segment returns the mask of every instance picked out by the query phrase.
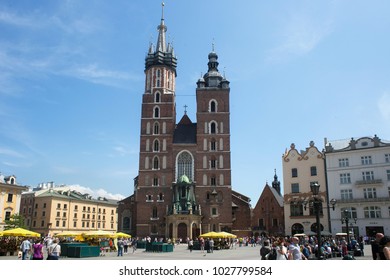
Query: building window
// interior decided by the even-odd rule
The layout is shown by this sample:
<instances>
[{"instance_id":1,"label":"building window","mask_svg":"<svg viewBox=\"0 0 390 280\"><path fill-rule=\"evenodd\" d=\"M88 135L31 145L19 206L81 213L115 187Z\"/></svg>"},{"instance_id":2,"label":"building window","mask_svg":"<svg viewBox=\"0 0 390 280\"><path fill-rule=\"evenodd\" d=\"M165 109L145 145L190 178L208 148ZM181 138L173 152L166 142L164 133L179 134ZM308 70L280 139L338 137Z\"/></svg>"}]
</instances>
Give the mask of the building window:
<instances>
[{"instance_id":1,"label":"building window","mask_svg":"<svg viewBox=\"0 0 390 280\"><path fill-rule=\"evenodd\" d=\"M60 223L61 222L57 220L56 223L56 227L59 227ZM34 222L35 224L35 221ZM35 225L34 224L34 226L35 226Z\"/></svg>"},{"instance_id":2,"label":"building window","mask_svg":"<svg viewBox=\"0 0 390 280\"><path fill-rule=\"evenodd\" d=\"M348 200L353 199L353 197L352 190L350 189L346 189L348 190L340 190L341 198L341 200Z\"/></svg>"},{"instance_id":3,"label":"building window","mask_svg":"<svg viewBox=\"0 0 390 280\"><path fill-rule=\"evenodd\" d=\"M9 221L11 216L11 212L10 211L6 211L5 214L5 221Z\"/></svg>"},{"instance_id":4,"label":"building window","mask_svg":"<svg viewBox=\"0 0 390 280\"><path fill-rule=\"evenodd\" d=\"M298 193L300 192L299 187L299 183L292 183L291 186L291 192L294 193Z\"/></svg>"},{"instance_id":5,"label":"building window","mask_svg":"<svg viewBox=\"0 0 390 280\"><path fill-rule=\"evenodd\" d=\"M216 123L215 122L211 122L210 125L210 132L211 134L215 134L216 132Z\"/></svg>"},{"instance_id":6,"label":"building window","mask_svg":"<svg viewBox=\"0 0 390 280\"><path fill-rule=\"evenodd\" d=\"M13 194L9 193L8 195L7 202L12 202L13 198Z\"/></svg>"},{"instance_id":7,"label":"building window","mask_svg":"<svg viewBox=\"0 0 390 280\"><path fill-rule=\"evenodd\" d=\"M293 168L292 167L291 172L293 178L298 177L298 172L297 168Z\"/></svg>"},{"instance_id":8,"label":"building window","mask_svg":"<svg viewBox=\"0 0 390 280\"><path fill-rule=\"evenodd\" d=\"M278 219L274 218L273 221L273 227L277 227L278 225Z\"/></svg>"},{"instance_id":9,"label":"building window","mask_svg":"<svg viewBox=\"0 0 390 280\"><path fill-rule=\"evenodd\" d=\"M211 169L215 169L216 167L216 160L215 159L211 159L210 164Z\"/></svg>"},{"instance_id":10,"label":"building window","mask_svg":"<svg viewBox=\"0 0 390 280\"><path fill-rule=\"evenodd\" d=\"M57 209L61 209L61 204L59 202L57 205Z\"/></svg>"},{"instance_id":11,"label":"building window","mask_svg":"<svg viewBox=\"0 0 390 280\"><path fill-rule=\"evenodd\" d=\"M290 204L290 216L303 216L303 205L300 203L296 204L292 203L294 204Z\"/></svg>"},{"instance_id":12,"label":"building window","mask_svg":"<svg viewBox=\"0 0 390 280\"><path fill-rule=\"evenodd\" d=\"M74 213L74 218L77 218L77 213Z\"/></svg>"},{"instance_id":13,"label":"building window","mask_svg":"<svg viewBox=\"0 0 390 280\"><path fill-rule=\"evenodd\" d=\"M153 186L158 186L158 179L159 178L155 177L153 179Z\"/></svg>"},{"instance_id":14,"label":"building window","mask_svg":"<svg viewBox=\"0 0 390 280\"><path fill-rule=\"evenodd\" d=\"M264 224L264 219L259 219L258 222L259 229L265 229Z\"/></svg>"},{"instance_id":15,"label":"building window","mask_svg":"<svg viewBox=\"0 0 390 280\"><path fill-rule=\"evenodd\" d=\"M213 175L210 179L210 185L212 186L216 186L216 177L214 176Z\"/></svg>"},{"instance_id":16,"label":"building window","mask_svg":"<svg viewBox=\"0 0 390 280\"><path fill-rule=\"evenodd\" d=\"M349 211L346 213L348 213L348 217L350 220L353 219L357 219L357 211L355 207L351 207L349 208L341 208L341 217L343 217L344 219L345 214L345 210Z\"/></svg>"},{"instance_id":17,"label":"building window","mask_svg":"<svg viewBox=\"0 0 390 280\"><path fill-rule=\"evenodd\" d=\"M365 199L376 198L377 196L376 192L376 188L364 188L364 197Z\"/></svg>"},{"instance_id":18,"label":"building window","mask_svg":"<svg viewBox=\"0 0 390 280\"><path fill-rule=\"evenodd\" d=\"M361 164L364 165L370 165L372 164L372 160L371 156L362 156L361 159Z\"/></svg>"},{"instance_id":19,"label":"building window","mask_svg":"<svg viewBox=\"0 0 390 280\"><path fill-rule=\"evenodd\" d=\"M159 161L158 157L154 157L153 162L153 169L158 170L159 168Z\"/></svg>"},{"instance_id":20,"label":"building window","mask_svg":"<svg viewBox=\"0 0 390 280\"><path fill-rule=\"evenodd\" d=\"M217 208L213 207L211 210L211 215L214 216L218 215Z\"/></svg>"},{"instance_id":21,"label":"building window","mask_svg":"<svg viewBox=\"0 0 390 280\"><path fill-rule=\"evenodd\" d=\"M211 151L215 151L216 149L216 141L215 140L211 140L211 142L210 147Z\"/></svg>"},{"instance_id":22,"label":"building window","mask_svg":"<svg viewBox=\"0 0 390 280\"><path fill-rule=\"evenodd\" d=\"M76 228L77 226L77 222L75 220L73 223L73 227Z\"/></svg>"},{"instance_id":23,"label":"building window","mask_svg":"<svg viewBox=\"0 0 390 280\"><path fill-rule=\"evenodd\" d=\"M46 208L47 206L47 204L45 203L43 203L43 208Z\"/></svg>"},{"instance_id":24,"label":"building window","mask_svg":"<svg viewBox=\"0 0 390 280\"><path fill-rule=\"evenodd\" d=\"M66 212L63 212L63 218L66 218Z\"/></svg>"},{"instance_id":25,"label":"building window","mask_svg":"<svg viewBox=\"0 0 390 280\"><path fill-rule=\"evenodd\" d=\"M381 209L377 206L370 206L368 207L364 207L364 217L367 218L381 218Z\"/></svg>"},{"instance_id":26,"label":"building window","mask_svg":"<svg viewBox=\"0 0 390 280\"><path fill-rule=\"evenodd\" d=\"M160 94L158 91L155 95L155 103L160 103Z\"/></svg>"},{"instance_id":27,"label":"building window","mask_svg":"<svg viewBox=\"0 0 390 280\"><path fill-rule=\"evenodd\" d=\"M193 181L193 159L191 154L185 151L181 153L180 154L177 159L177 178L179 178L183 175L186 175L189 179Z\"/></svg>"},{"instance_id":28,"label":"building window","mask_svg":"<svg viewBox=\"0 0 390 280\"><path fill-rule=\"evenodd\" d=\"M154 142L153 149L154 147L154 152L159 152L159 141L156 139Z\"/></svg>"},{"instance_id":29,"label":"building window","mask_svg":"<svg viewBox=\"0 0 390 280\"><path fill-rule=\"evenodd\" d=\"M386 163L390 163L390 154L385 154L385 161Z\"/></svg>"},{"instance_id":30,"label":"building window","mask_svg":"<svg viewBox=\"0 0 390 280\"><path fill-rule=\"evenodd\" d=\"M45 221L43 219L41 222L41 227L44 227Z\"/></svg>"},{"instance_id":31,"label":"building window","mask_svg":"<svg viewBox=\"0 0 390 280\"><path fill-rule=\"evenodd\" d=\"M310 170L311 176L317 176L317 170L316 166L312 166L311 168L310 166Z\"/></svg>"},{"instance_id":32,"label":"building window","mask_svg":"<svg viewBox=\"0 0 390 280\"><path fill-rule=\"evenodd\" d=\"M42 211L42 217L45 217L45 211Z\"/></svg>"},{"instance_id":33,"label":"building window","mask_svg":"<svg viewBox=\"0 0 390 280\"><path fill-rule=\"evenodd\" d=\"M154 116L153 114L154 118L159 118L160 116L160 112L159 107L155 107L154 110Z\"/></svg>"},{"instance_id":34,"label":"building window","mask_svg":"<svg viewBox=\"0 0 390 280\"><path fill-rule=\"evenodd\" d=\"M160 134L159 133L159 124L157 121L154 125L153 133L156 135Z\"/></svg>"},{"instance_id":35,"label":"building window","mask_svg":"<svg viewBox=\"0 0 390 280\"><path fill-rule=\"evenodd\" d=\"M364 171L366 172L362 172L362 177L363 181L373 181L374 179L374 172L372 171Z\"/></svg>"},{"instance_id":36,"label":"building window","mask_svg":"<svg viewBox=\"0 0 390 280\"><path fill-rule=\"evenodd\" d=\"M57 212L56 215L58 217L60 217L60 212Z\"/></svg>"},{"instance_id":37,"label":"building window","mask_svg":"<svg viewBox=\"0 0 390 280\"><path fill-rule=\"evenodd\" d=\"M158 201L164 201L164 197L162 193L159 193L158 197Z\"/></svg>"},{"instance_id":38,"label":"building window","mask_svg":"<svg viewBox=\"0 0 390 280\"><path fill-rule=\"evenodd\" d=\"M350 173L344 173L340 174L340 184L350 184L351 182Z\"/></svg>"},{"instance_id":39,"label":"building window","mask_svg":"<svg viewBox=\"0 0 390 280\"><path fill-rule=\"evenodd\" d=\"M216 107L217 109L217 105L215 101L213 99L210 103L210 112L215 112L217 111Z\"/></svg>"},{"instance_id":40,"label":"building window","mask_svg":"<svg viewBox=\"0 0 390 280\"><path fill-rule=\"evenodd\" d=\"M390 181L390 170L386 170L387 176L387 180Z\"/></svg>"},{"instance_id":41,"label":"building window","mask_svg":"<svg viewBox=\"0 0 390 280\"><path fill-rule=\"evenodd\" d=\"M343 159L339 159L339 167L347 167L349 166L349 162L348 158L341 158Z\"/></svg>"},{"instance_id":42,"label":"building window","mask_svg":"<svg viewBox=\"0 0 390 280\"><path fill-rule=\"evenodd\" d=\"M154 218L154 219L158 217L157 207L155 205L152 210L152 218Z\"/></svg>"}]
</instances>

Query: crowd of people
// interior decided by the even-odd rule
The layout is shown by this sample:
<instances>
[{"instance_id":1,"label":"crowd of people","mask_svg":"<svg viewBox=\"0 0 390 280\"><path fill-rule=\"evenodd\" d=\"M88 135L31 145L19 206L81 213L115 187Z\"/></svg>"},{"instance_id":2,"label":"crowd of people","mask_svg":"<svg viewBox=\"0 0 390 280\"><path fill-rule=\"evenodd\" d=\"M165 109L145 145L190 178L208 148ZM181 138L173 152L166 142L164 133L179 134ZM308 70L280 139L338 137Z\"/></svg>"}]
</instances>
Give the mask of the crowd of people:
<instances>
[{"instance_id":1,"label":"crowd of people","mask_svg":"<svg viewBox=\"0 0 390 280\"><path fill-rule=\"evenodd\" d=\"M233 238L222 238L217 239L209 238L200 238L192 239L188 238L184 241L187 245L190 252L195 249L200 250L205 253L213 253L213 249L235 249L242 246L261 247L259 252L261 260L298 260L321 259L340 257L343 259L353 259L353 256L360 256L364 255L364 246L371 245L372 255L373 260L390 260L390 237L378 232L373 240L361 237L357 239L351 237L348 243L345 237L337 238L330 236L323 237L319 243L315 236L302 236L284 237L268 236ZM61 244L59 239L54 237L47 236L44 238L36 238L34 239L26 238L19 244L19 253L18 257L23 260L43 260L45 255L47 260L58 260L61 255ZM120 238L114 243L114 239L109 239L109 249L117 251L117 256L121 256L130 252L134 253L137 249L137 245L139 241L146 242L160 242L169 243L173 245L180 244L183 240L155 238L146 237L141 239L135 238Z\"/></svg>"},{"instance_id":2,"label":"crowd of people","mask_svg":"<svg viewBox=\"0 0 390 280\"><path fill-rule=\"evenodd\" d=\"M348 244L347 240L344 237L340 238L335 238L331 236L326 237L322 237L320 242L318 242L315 236L287 237L260 237L256 243L261 245L260 254L262 260L298 260L321 259L340 257L345 260L348 259L354 259L354 256L364 256L364 245L371 244L373 260L390 260L390 237L385 236L381 233L378 233L375 240L368 242L366 238L361 237L356 240L353 236Z\"/></svg>"},{"instance_id":3,"label":"crowd of people","mask_svg":"<svg viewBox=\"0 0 390 280\"><path fill-rule=\"evenodd\" d=\"M58 260L61 254L61 246L58 238L52 238L48 236L43 239L41 238L33 238L35 239L26 238L22 241L19 247L19 252L18 257L23 260L44 260L44 250L47 256L46 259L49 260Z\"/></svg>"}]
</instances>

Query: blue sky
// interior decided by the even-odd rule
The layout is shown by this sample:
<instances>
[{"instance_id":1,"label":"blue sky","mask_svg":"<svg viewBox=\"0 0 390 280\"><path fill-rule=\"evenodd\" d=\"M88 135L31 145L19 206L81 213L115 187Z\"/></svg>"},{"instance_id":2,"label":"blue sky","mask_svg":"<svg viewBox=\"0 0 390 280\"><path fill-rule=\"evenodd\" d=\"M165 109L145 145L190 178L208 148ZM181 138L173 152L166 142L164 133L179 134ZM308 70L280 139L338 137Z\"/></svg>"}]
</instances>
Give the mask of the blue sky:
<instances>
[{"instance_id":1,"label":"blue sky","mask_svg":"<svg viewBox=\"0 0 390 280\"><path fill-rule=\"evenodd\" d=\"M282 182L282 155L292 142L299 149L305 149L312 139L321 150L326 136L329 140L378 135L382 140L390 140L390 2L385 0L361 1L357 0L311 1L307 0L281 1L248 1L206 0L170 1L165 2L165 22L178 59L176 87L178 120L182 115L186 104L189 117L195 122L195 92L197 79L207 71L207 57L214 43L219 57L220 71L225 73L231 87L231 144L233 188L250 197L255 204L266 182L272 182L275 168ZM53 181L57 184L79 185L106 196L123 197L133 193L133 178L137 175L139 144L141 100L144 88L144 59L150 42L157 42L157 29L161 16L161 1L154 0L114 1L71 0L67 1L4 1L0 5L0 172L4 175L16 175L19 184L35 187L39 183Z\"/></svg>"}]
</instances>

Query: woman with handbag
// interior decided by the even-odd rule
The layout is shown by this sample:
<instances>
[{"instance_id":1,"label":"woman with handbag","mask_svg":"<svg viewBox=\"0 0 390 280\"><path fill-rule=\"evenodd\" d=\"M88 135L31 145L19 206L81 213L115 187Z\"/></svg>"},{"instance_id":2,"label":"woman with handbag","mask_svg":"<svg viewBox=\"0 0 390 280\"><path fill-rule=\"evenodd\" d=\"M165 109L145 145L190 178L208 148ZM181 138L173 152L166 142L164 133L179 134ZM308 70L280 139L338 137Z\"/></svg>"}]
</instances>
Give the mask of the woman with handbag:
<instances>
[{"instance_id":1,"label":"woman with handbag","mask_svg":"<svg viewBox=\"0 0 390 280\"><path fill-rule=\"evenodd\" d=\"M58 260L61 253L61 247L59 243L59 239L57 238L56 237L53 241L53 242L48 249L48 255L47 259L50 260Z\"/></svg>"}]
</instances>

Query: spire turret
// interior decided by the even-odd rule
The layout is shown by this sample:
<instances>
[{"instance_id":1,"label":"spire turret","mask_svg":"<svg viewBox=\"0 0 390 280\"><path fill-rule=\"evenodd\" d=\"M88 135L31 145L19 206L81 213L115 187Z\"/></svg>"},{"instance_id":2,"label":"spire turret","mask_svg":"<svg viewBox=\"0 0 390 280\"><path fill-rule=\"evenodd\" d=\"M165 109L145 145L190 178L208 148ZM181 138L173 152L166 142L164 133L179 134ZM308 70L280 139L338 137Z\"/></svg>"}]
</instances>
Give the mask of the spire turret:
<instances>
[{"instance_id":1,"label":"spire turret","mask_svg":"<svg viewBox=\"0 0 390 280\"><path fill-rule=\"evenodd\" d=\"M272 183L272 187L277 191L279 195L281 195L280 180L279 182L278 177L276 173L276 169L273 171L275 171L274 180Z\"/></svg>"},{"instance_id":2,"label":"spire turret","mask_svg":"<svg viewBox=\"0 0 390 280\"><path fill-rule=\"evenodd\" d=\"M165 65L169 67L172 67L176 74L177 58L175 57L174 50L172 44L167 44L166 39L167 26L165 25L164 16L164 8L165 4L162 2L162 13L160 25L157 26L158 34L157 43L155 47L151 44L150 44L148 53L145 60L145 69L146 69L152 66L159 65Z\"/></svg>"},{"instance_id":3,"label":"spire turret","mask_svg":"<svg viewBox=\"0 0 390 280\"><path fill-rule=\"evenodd\" d=\"M215 87L219 88L224 87L222 88L227 88L229 87L229 83L221 74L218 69L219 64L218 60L218 56L214 49L215 49L214 44L213 42L212 47L212 51L209 53L208 58L209 59L208 64L208 71L203 77L203 79L198 80L198 87L211 87L215 88Z\"/></svg>"}]
</instances>

